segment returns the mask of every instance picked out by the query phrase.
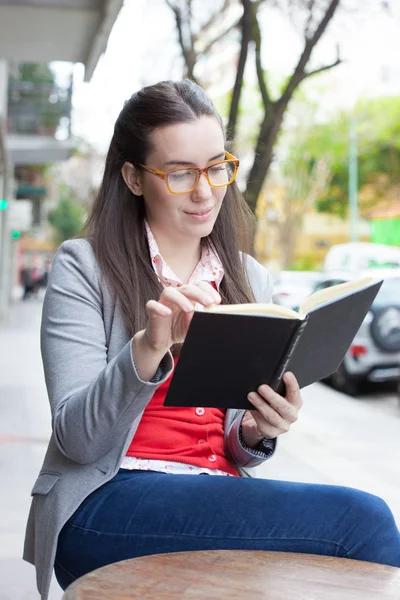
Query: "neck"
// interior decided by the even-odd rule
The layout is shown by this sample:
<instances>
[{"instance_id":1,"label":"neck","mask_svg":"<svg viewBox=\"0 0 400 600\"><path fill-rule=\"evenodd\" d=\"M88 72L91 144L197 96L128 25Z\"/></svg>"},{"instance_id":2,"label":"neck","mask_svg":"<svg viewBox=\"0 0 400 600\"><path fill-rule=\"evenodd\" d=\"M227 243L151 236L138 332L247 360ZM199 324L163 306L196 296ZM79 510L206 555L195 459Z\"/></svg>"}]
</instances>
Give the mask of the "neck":
<instances>
[{"instance_id":1,"label":"neck","mask_svg":"<svg viewBox=\"0 0 400 600\"><path fill-rule=\"evenodd\" d=\"M201 257L201 239L191 239L173 240L164 235L159 231L152 229L153 234L157 242L161 254L163 258L173 270L183 283L187 283L193 271L197 265Z\"/></svg>"}]
</instances>

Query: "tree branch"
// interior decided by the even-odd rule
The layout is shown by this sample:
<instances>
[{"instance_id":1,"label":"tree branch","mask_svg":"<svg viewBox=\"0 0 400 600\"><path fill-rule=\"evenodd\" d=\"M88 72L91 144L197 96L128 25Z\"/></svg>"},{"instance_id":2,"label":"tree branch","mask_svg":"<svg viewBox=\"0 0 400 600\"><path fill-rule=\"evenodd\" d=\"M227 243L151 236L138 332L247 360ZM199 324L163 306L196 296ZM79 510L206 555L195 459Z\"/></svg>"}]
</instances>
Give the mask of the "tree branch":
<instances>
[{"instance_id":1,"label":"tree branch","mask_svg":"<svg viewBox=\"0 0 400 600\"><path fill-rule=\"evenodd\" d=\"M235 22L224 31L216 36L212 41L208 43L202 51L202 54L205 54L210 51L210 50L215 43L221 39L228 33L239 25L241 21L241 19L239 19L239 20Z\"/></svg>"},{"instance_id":2,"label":"tree branch","mask_svg":"<svg viewBox=\"0 0 400 600\"><path fill-rule=\"evenodd\" d=\"M297 65L278 103L285 109L295 90L304 77L304 70L310 58L312 51L322 36L334 14L339 4L340 0L332 0L313 35L306 42L303 52L300 57Z\"/></svg>"},{"instance_id":3,"label":"tree branch","mask_svg":"<svg viewBox=\"0 0 400 600\"><path fill-rule=\"evenodd\" d=\"M226 11L230 4L230 0L225 0L223 5L220 10L216 12L212 15L211 16L207 22L203 24L200 30L201 35L202 34L206 33L209 28L213 25L219 16L223 15L225 11Z\"/></svg>"},{"instance_id":4,"label":"tree branch","mask_svg":"<svg viewBox=\"0 0 400 600\"><path fill-rule=\"evenodd\" d=\"M241 91L243 86L244 72L248 54L248 49L252 34L252 5L251 0L242 0L243 12L240 22L242 32L239 57L236 72L235 82L233 88L227 128L228 134L231 141L233 141L235 137Z\"/></svg>"},{"instance_id":5,"label":"tree branch","mask_svg":"<svg viewBox=\"0 0 400 600\"><path fill-rule=\"evenodd\" d=\"M312 21L313 9L315 4L315 0L309 0L308 5L309 15L306 23L305 30L305 39L308 39L311 28Z\"/></svg>"},{"instance_id":6,"label":"tree branch","mask_svg":"<svg viewBox=\"0 0 400 600\"><path fill-rule=\"evenodd\" d=\"M186 20L187 27L190 40L190 44L191 52L194 52L195 42L196 44L197 38L197 37L192 28L192 0L186 0L187 17Z\"/></svg>"},{"instance_id":7,"label":"tree branch","mask_svg":"<svg viewBox=\"0 0 400 600\"><path fill-rule=\"evenodd\" d=\"M253 15L252 31L253 39L255 43L255 59L257 76L261 95L264 106L266 109L271 106L271 101L267 87L265 81L261 60L261 35L256 11Z\"/></svg>"},{"instance_id":8,"label":"tree branch","mask_svg":"<svg viewBox=\"0 0 400 600\"><path fill-rule=\"evenodd\" d=\"M183 33L183 22L181 8L177 5L172 3L171 0L166 0L167 5L169 6L174 14L178 36L179 45L180 45L186 68L186 76L196 82L193 72L197 57L195 51L193 43L194 38L193 33L191 30L190 23L188 24L189 30L189 35L191 42L191 48L186 46ZM189 2L189 9L191 8Z\"/></svg>"},{"instance_id":9,"label":"tree branch","mask_svg":"<svg viewBox=\"0 0 400 600\"><path fill-rule=\"evenodd\" d=\"M181 50L185 58L186 63L186 51L187 51L183 36L182 17L181 10L177 5L173 5L170 0L166 0L167 5L170 7L174 14L178 34L178 38Z\"/></svg>"},{"instance_id":10,"label":"tree branch","mask_svg":"<svg viewBox=\"0 0 400 600\"><path fill-rule=\"evenodd\" d=\"M335 62L330 64L311 71L307 72L304 73L303 80L307 78L317 74L335 67L343 62L339 57Z\"/></svg>"}]
</instances>

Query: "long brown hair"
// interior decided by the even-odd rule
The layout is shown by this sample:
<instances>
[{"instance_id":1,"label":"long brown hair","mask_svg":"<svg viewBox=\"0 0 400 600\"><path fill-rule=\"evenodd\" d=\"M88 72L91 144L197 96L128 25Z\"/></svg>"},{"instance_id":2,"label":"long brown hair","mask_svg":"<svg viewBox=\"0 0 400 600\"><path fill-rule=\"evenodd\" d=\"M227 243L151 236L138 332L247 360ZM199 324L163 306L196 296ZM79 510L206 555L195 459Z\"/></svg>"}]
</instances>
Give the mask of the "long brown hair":
<instances>
[{"instance_id":1,"label":"long brown hair","mask_svg":"<svg viewBox=\"0 0 400 600\"><path fill-rule=\"evenodd\" d=\"M125 183L120 170L125 162L145 164L151 145L151 133L157 128L173 124L191 122L202 116L211 116L217 119L226 138L221 118L200 86L189 80L177 81L165 81L142 89L134 94L125 104L115 124L114 132L107 155L102 183L86 223L85 232L91 243L102 274L121 307L125 324L132 335L145 327L147 319L145 305L149 299L158 299L162 289L151 263L144 224L145 212L143 196L134 196ZM249 252L254 225L253 216L234 182L228 188L210 238L215 246L224 268L224 277L219 289L224 303L252 302L254 298L238 251Z\"/></svg>"}]
</instances>

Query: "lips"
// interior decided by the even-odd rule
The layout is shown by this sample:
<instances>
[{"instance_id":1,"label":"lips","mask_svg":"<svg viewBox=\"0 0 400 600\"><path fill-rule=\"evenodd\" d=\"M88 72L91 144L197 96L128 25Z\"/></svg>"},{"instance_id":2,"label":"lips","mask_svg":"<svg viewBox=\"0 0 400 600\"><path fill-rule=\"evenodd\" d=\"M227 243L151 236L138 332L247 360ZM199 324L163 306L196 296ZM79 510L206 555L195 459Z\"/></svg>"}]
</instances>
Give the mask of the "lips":
<instances>
[{"instance_id":1,"label":"lips","mask_svg":"<svg viewBox=\"0 0 400 600\"><path fill-rule=\"evenodd\" d=\"M193 212L185 211L187 214L199 216L207 214L214 208L212 207L210 207L201 211L197 211Z\"/></svg>"}]
</instances>

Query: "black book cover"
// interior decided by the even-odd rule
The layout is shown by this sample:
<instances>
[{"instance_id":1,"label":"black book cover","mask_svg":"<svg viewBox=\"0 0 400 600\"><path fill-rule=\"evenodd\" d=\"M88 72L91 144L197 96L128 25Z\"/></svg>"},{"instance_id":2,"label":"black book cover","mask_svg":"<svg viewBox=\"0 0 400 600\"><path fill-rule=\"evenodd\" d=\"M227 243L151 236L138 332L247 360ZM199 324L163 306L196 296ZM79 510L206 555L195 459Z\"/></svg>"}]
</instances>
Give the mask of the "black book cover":
<instances>
[{"instance_id":1,"label":"black book cover","mask_svg":"<svg viewBox=\"0 0 400 600\"><path fill-rule=\"evenodd\" d=\"M321 306L309 313L304 330L297 340L288 357L282 373L280 373L272 386L280 393L284 393L284 386L282 380L283 372L292 371L296 376L301 388L323 379L337 370L351 344L382 284L379 282L371 286Z\"/></svg>"},{"instance_id":2,"label":"black book cover","mask_svg":"<svg viewBox=\"0 0 400 600\"><path fill-rule=\"evenodd\" d=\"M204 407L254 409L253 405L247 400L247 394L264 383L283 394L282 375L287 370L293 371L302 387L326 377L337 369L371 305L382 283L380 282L319 307L310 312L304 320L262 315L214 313L210 312L195 312L186 337L164 404L170 406Z\"/></svg>"}]
</instances>

